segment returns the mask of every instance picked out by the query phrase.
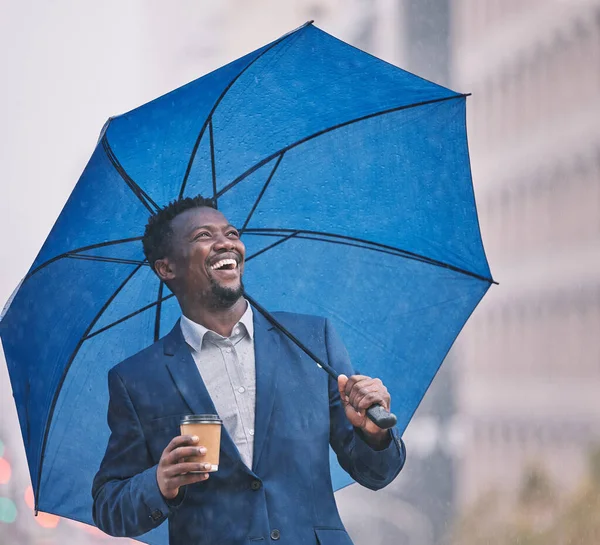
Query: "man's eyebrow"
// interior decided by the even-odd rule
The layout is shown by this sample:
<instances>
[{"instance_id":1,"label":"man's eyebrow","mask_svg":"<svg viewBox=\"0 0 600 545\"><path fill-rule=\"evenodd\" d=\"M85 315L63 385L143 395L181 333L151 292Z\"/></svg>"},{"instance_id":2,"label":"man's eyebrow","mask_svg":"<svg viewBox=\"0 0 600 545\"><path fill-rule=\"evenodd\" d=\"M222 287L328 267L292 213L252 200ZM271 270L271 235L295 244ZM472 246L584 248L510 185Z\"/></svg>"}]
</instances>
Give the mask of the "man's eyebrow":
<instances>
[{"instance_id":1,"label":"man's eyebrow","mask_svg":"<svg viewBox=\"0 0 600 545\"><path fill-rule=\"evenodd\" d=\"M195 231L202 229L212 230L216 227L213 225L208 224L206 225L195 226L190 229L188 233L188 236L192 235ZM237 231L238 230L235 226L231 224L227 224L224 228L225 229L233 228Z\"/></svg>"}]
</instances>

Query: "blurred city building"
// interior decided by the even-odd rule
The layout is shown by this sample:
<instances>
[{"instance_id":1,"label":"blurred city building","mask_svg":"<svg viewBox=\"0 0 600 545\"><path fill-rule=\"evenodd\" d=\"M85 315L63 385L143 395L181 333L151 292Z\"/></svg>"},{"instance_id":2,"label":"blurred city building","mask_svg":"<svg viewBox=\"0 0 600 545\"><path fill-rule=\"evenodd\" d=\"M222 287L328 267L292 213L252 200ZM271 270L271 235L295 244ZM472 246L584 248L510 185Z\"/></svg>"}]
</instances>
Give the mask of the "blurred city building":
<instances>
[{"instance_id":1,"label":"blurred city building","mask_svg":"<svg viewBox=\"0 0 600 545\"><path fill-rule=\"evenodd\" d=\"M494 277L500 282L481 304L460 339L458 363L458 402L463 439L458 474L458 493L461 506L471 505L490 491L500 492L507 502L515 502L522 479L532 467L542 468L559 492L570 493L585 474L587 456L600 434L600 189L600 2L596 0L453 0L452 7L454 86L474 94L468 101L471 159L482 231Z\"/></svg>"}]
</instances>

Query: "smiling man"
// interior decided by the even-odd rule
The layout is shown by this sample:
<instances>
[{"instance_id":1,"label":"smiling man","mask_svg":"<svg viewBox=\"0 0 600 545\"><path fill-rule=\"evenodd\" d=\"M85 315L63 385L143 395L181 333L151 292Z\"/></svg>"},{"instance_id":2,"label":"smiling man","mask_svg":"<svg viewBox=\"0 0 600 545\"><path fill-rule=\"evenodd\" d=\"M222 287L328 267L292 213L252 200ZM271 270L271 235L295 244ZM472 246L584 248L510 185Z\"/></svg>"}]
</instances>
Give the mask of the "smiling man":
<instances>
[{"instance_id":1,"label":"smiling man","mask_svg":"<svg viewBox=\"0 0 600 545\"><path fill-rule=\"evenodd\" d=\"M99 528L114 536L138 537L168 520L170 544L239 544L274 541L292 545L351 545L336 509L330 476L329 445L333 448L342 467L358 482L374 490L389 484L402 469L406 449L396 430L381 430L365 416L365 409L377 402L389 411L391 399L384 385L377 379L354 374L345 349L328 320L319 317L275 312L275 318L309 344L309 348L340 373L337 383L249 305L243 296L244 246L237 231L207 198L198 197L176 200L150 218L143 238L144 252L155 272L177 297L183 315L168 335L109 371L110 400L108 418L111 434L106 452L93 484L93 517ZM180 416L217 412L223 421L220 467L216 473L206 473L209 464L185 462L186 457L207 452L195 437L178 435Z\"/></svg>"}]
</instances>

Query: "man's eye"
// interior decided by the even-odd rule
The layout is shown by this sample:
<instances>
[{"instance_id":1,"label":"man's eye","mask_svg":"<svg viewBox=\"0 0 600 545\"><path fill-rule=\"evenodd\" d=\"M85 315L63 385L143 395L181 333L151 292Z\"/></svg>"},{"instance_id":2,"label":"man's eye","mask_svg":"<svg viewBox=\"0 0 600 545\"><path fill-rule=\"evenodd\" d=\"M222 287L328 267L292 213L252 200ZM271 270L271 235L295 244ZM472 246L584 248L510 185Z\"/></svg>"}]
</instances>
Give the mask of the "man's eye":
<instances>
[{"instance_id":1,"label":"man's eye","mask_svg":"<svg viewBox=\"0 0 600 545\"><path fill-rule=\"evenodd\" d=\"M239 235L238 231L234 230L227 232L227 234L228 236L239 237Z\"/></svg>"},{"instance_id":2,"label":"man's eye","mask_svg":"<svg viewBox=\"0 0 600 545\"><path fill-rule=\"evenodd\" d=\"M207 232L199 232L194 238L195 240L201 238L209 237L211 235Z\"/></svg>"}]
</instances>

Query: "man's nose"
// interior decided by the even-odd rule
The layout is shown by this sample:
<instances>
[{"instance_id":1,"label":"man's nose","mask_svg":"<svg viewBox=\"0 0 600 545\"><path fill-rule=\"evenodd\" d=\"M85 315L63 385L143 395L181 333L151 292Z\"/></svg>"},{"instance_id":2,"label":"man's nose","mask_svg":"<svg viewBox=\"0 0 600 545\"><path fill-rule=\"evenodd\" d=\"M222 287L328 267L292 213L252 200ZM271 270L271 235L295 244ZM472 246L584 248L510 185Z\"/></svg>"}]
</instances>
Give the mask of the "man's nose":
<instances>
[{"instance_id":1,"label":"man's nose","mask_svg":"<svg viewBox=\"0 0 600 545\"><path fill-rule=\"evenodd\" d=\"M229 250L235 248L235 242L224 234L219 234L216 238L214 245L214 250L224 249Z\"/></svg>"}]
</instances>

